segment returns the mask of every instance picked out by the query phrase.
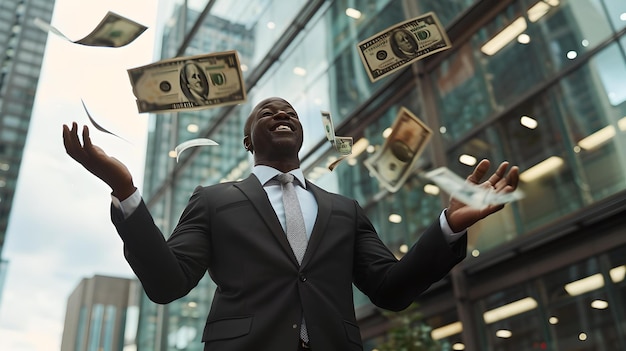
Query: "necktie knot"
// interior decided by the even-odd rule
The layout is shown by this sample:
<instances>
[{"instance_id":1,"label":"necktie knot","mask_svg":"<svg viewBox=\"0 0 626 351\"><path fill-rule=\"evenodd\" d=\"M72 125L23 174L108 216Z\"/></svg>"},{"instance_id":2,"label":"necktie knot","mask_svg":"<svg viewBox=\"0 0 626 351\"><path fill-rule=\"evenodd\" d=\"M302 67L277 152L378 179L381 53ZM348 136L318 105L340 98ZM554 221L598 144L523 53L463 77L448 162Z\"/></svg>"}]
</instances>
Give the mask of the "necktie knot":
<instances>
[{"instance_id":1,"label":"necktie knot","mask_svg":"<svg viewBox=\"0 0 626 351\"><path fill-rule=\"evenodd\" d=\"M292 174L288 173L283 173L278 175L277 174L276 178L280 183L284 185L290 183L292 183L294 179L294 177Z\"/></svg>"}]
</instances>

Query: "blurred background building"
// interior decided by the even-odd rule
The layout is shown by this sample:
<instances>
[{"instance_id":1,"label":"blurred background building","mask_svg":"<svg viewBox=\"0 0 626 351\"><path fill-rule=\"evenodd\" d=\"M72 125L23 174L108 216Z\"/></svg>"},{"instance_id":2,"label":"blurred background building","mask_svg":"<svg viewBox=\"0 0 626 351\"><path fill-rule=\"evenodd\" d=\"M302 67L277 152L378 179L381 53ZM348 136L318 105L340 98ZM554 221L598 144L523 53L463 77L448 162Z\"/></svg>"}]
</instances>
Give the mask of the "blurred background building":
<instances>
[{"instance_id":1,"label":"blurred background building","mask_svg":"<svg viewBox=\"0 0 626 351\"><path fill-rule=\"evenodd\" d=\"M444 279L430 288L416 303L423 323L440 350L626 350L626 63L626 2L622 0L497 0L297 1L207 0L188 7L181 0L163 30L162 58L236 49L239 53L249 97L245 104L191 112L151 115L143 195L162 231L170 233L195 187L247 177L253 165L241 142L244 122L255 103L268 96L281 96L295 105L306 132L301 158L305 176L323 188L355 198L364 207L383 240L400 257L446 205L448 196L423 176L422 172L444 166L465 177L483 157L498 163L506 159L522 168L520 188L526 196L470 229L468 257ZM454 47L417 62L398 73L371 84L357 51L357 43L392 25L431 11L437 13ZM188 296L161 307L142 297L137 349L141 350L202 350L201 336L215 286L206 276ZM383 145L385 134L402 106L408 108L435 132L413 175L399 192L389 194L362 164ZM355 289L357 312L366 351L376 350L386 340L390 325L387 317ZM337 135L354 137L354 153L331 173L327 166L338 156L325 137L319 111L331 111ZM176 163L174 146L200 136L216 140L221 146L189 149Z\"/></svg>"},{"instance_id":2,"label":"blurred background building","mask_svg":"<svg viewBox=\"0 0 626 351\"><path fill-rule=\"evenodd\" d=\"M68 298L67 302L65 320L60 351L118 350L131 351L136 350L136 336L139 311L138 301L141 294L141 286L136 279L131 279L96 275L90 278L85 278L81 281Z\"/></svg>"},{"instance_id":3,"label":"blurred background building","mask_svg":"<svg viewBox=\"0 0 626 351\"><path fill-rule=\"evenodd\" d=\"M55 0L1 0L0 5L0 298L2 294L4 277L8 268L8 261L3 259L2 251L10 213L29 125L41 67L46 46L47 34L33 24L32 18L38 18L49 23L53 13Z\"/></svg>"}]
</instances>

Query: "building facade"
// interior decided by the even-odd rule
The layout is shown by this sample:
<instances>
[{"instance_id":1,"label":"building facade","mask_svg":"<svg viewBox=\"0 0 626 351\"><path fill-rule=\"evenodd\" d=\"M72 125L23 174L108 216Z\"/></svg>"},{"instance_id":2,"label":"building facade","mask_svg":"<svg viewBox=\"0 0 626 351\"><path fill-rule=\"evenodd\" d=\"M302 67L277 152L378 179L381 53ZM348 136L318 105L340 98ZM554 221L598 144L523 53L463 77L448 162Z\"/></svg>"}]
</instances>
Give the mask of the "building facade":
<instances>
[{"instance_id":1,"label":"building facade","mask_svg":"<svg viewBox=\"0 0 626 351\"><path fill-rule=\"evenodd\" d=\"M61 347L61 351L109 351L136 350L136 344L135 339L139 313L139 308L138 304L141 293L141 287L138 280L97 275L90 278L83 279L68 298Z\"/></svg>"},{"instance_id":2,"label":"building facade","mask_svg":"<svg viewBox=\"0 0 626 351\"><path fill-rule=\"evenodd\" d=\"M31 19L37 18L50 22L53 12L55 0L3 0L0 4L0 69L0 263L0 298L2 291L2 270L8 268L8 262L2 259L2 250L7 228L25 143L27 135L36 90L47 39L47 33L36 27Z\"/></svg>"},{"instance_id":3,"label":"building facade","mask_svg":"<svg viewBox=\"0 0 626 351\"><path fill-rule=\"evenodd\" d=\"M424 177L424 172L443 166L464 177L483 157L498 163L505 160L520 166L522 199L507 205L502 211L469 229L468 258L416 301L421 322L411 327L425 328L438 350L626 350L626 155L626 3L622 0L470 0L288 1L214 1L195 11L178 9L163 38L163 58L234 49L239 52L249 99L245 104L191 112L151 115L143 195L162 231L170 233L195 187L247 177L252 163L242 144L244 122L255 103L268 96L282 96L297 109L306 132L300 160L306 177L325 189L355 198L366 210L383 240L399 257L439 215L449 196ZM438 16L452 43L452 48L420 60L400 72L371 83L359 56L356 44L390 26L432 11ZM200 338L215 286L207 276L187 297L161 307L144 300L138 338L139 350L202 350ZM413 173L397 193L387 191L362 163L383 146L385 134L402 106L410 110L435 132ZM355 288L357 312L366 351L382 348L394 323ZM332 113L337 135L354 137L353 154L330 172L328 165L339 157L326 139L320 113L323 109ZM221 144L216 148L194 148L177 161L170 151L182 141L203 136Z\"/></svg>"}]
</instances>

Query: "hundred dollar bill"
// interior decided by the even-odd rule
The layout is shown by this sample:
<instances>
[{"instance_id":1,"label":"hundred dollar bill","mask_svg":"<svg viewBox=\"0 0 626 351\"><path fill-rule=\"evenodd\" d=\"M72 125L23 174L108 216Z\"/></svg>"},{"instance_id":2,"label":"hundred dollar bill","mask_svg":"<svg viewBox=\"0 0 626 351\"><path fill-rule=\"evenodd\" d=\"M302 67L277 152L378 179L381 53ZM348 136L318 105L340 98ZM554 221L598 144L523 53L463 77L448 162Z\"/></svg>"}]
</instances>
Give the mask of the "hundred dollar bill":
<instances>
[{"instance_id":1,"label":"hundred dollar bill","mask_svg":"<svg viewBox=\"0 0 626 351\"><path fill-rule=\"evenodd\" d=\"M391 192L395 192L399 190L413 171L416 163L430 139L432 135L432 130L405 107L401 107L392 126L392 131L385 141L381 150L371 157L365 160L364 164L386 189Z\"/></svg>"},{"instance_id":2,"label":"hundred dollar bill","mask_svg":"<svg viewBox=\"0 0 626 351\"><path fill-rule=\"evenodd\" d=\"M177 163L179 161L179 157L183 151L184 151L189 148L193 147L204 146L213 146L218 145L218 143L210 139L204 138L198 138L196 139L192 139L184 142L180 144L175 147L176 159Z\"/></svg>"},{"instance_id":3,"label":"hundred dollar bill","mask_svg":"<svg viewBox=\"0 0 626 351\"><path fill-rule=\"evenodd\" d=\"M112 47L122 47L132 42L145 31L147 27L115 13L109 11L94 30L84 38L76 41L73 41L56 28L38 18L34 18L34 24L43 30L51 32L73 43L89 46Z\"/></svg>"},{"instance_id":4,"label":"hundred dollar bill","mask_svg":"<svg viewBox=\"0 0 626 351\"><path fill-rule=\"evenodd\" d=\"M400 23L388 28L357 44L359 54L371 81L374 82L418 60L452 47L447 35L434 12L430 12L423 15Z\"/></svg>"},{"instance_id":5,"label":"hundred dollar bill","mask_svg":"<svg viewBox=\"0 0 626 351\"><path fill-rule=\"evenodd\" d=\"M163 60L144 66L128 70L129 77L132 85L139 112L167 112L185 110L196 110L225 105L239 104L246 101L246 95L240 63L237 51L230 51Z\"/></svg>"},{"instance_id":6,"label":"hundred dollar bill","mask_svg":"<svg viewBox=\"0 0 626 351\"><path fill-rule=\"evenodd\" d=\"M441 167L423 174L425 177L431 180L445 192L471 207L482 209L490 205L497 205L507 203L524 198L524 194L521 190L517 189L515 191L507 193L498 193L491 187L484 187L477 184L470 183L447 168Z\"/></svg>"}]
</instances>

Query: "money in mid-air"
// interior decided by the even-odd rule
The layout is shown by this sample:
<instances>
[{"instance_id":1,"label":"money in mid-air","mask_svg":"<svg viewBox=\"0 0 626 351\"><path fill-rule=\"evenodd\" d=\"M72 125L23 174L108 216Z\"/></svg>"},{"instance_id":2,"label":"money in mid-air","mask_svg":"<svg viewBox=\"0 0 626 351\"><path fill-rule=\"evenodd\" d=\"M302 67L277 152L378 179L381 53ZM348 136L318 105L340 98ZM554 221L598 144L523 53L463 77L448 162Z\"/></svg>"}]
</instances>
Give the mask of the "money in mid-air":
<instances>
[{"instance_id":1,"label":"money in mid-air","mask_svg":"<svg viewBox=\"0 0 626 351\"><path fill-rule=\"evenodd\" d=\"M352 153L353 141L353 137L344 137L336 136L332 119L330 112L326 111L321 111L322 121L327 138L336 151L342 156L336 160L327 167L332 171L338 164Z\"/></svg>"},{"instance_id":2,"label":"money in mid-air","mask_svg":"<svg viewBox=\"0 0 626 351\"><path fill-rule=\"evenodd\" d=\"M330 112L326 111L321 111L322 121L327 138L336 150L342 155L349 155L352 151L353 141L353 137L340 137L335 135L334 125L332 119Z\"/></svg>"},{"instance_id":3,"label":"money in mid-air","mask_svg":"<svg viewBox=\"0 0 626 351\"><path fill-rule=\"evenodd\" d=\"M81 102L84 109L88 117L88 118L95 128L100 131L117 137L128 142L129 141L116 134L106 129L94 120L87 108L83 100L81 98Z\"/></svg>"},{"instance_id":4,"label":"money in mid-air","mask_svg":"<svg viewBox=\"0 0 626 351\"><path fill-rule=\"evenodd\" d=\"M38 18L34 18L34 24L43 30L51 32L73 43L89 46L110 47L122 47L132 42L145 31L147 27L113 12L109 11L94 30L84 38L76 41L73 41L56 28Z\"/></svg>"},{"instance_id":5,"label":"money in mid-air","mask_svg":"<svg viewBox=\"0 0 626 351\"><path fill-rule=\"evenodd\" d=\"M407 109L405 107L401 107L393 124L391 133L386 139L381 150L371 157L365 160L364 164L386 189L391 192L395 192L399 190L413 172L419 157L430 140L433 131L424 123Z\"/></svg>"},{"instance_id":6,"label":"money in mid-air","mask_svg":"<svg viewBox=\"0 0 626 351\"><path fill-rule=\"evenodd\" d=\"M403 22L390 27L361 42L357 46L361 59L371 81L374 82L416 61L441 51L452 47L446 32L433 11L420 16Z\"/></svg>"},{"instance_id":7,"label":"money in mid-air","mask_svg":"<svg viewBox=\"0 0 626 351\"><path fill-rule=\"evenodd\" d=\"M175 147L176 159L177 163L179 160L179 158L182 152L189 148L193 147L204 146L213 146L218 145L218 143L210 139L204 138L199 138L195 139L192 139L184 142L180 144Z\"/></svg>"},{"instance_id":8,"label":"money in mid-air","mask_svg":"<svg viewBox=\"0 0 626 351\"><path fill-rule=\"evenodd\" d=\"M518 189L512 192L506 193L498 193L491 187L486 187L468 182L464 179L445 167L441 167L425 173L423 175L432 181L441 189L445 192L471 207L482 209L492 205L498 205L522 199L524 195L522 191Z\"/></svg>"},{"instance_id":9,"label":"money in mid-air","mask_svg":"<svg viewBox=\"0 0 626 351\"><path fill-rule=\"evenodd\" d=\"M330 112L326 111L321 111L322 119L322 121L324 128L326 136L329 142L334 145L335 141L335 134L334 127L332 119Z\"/></svg>"},{"instance_id":10,"label":"money in mid-air","mask_svg":"<svg viewBox=\"0 0 626 351\"><path fill-rule=\"evenodd\" d=\"M246 101L246 95L240 63L237 51L229 51L163 60L145 66L129 69L128 73L136 100L139 113L150 112L173 112L183 110L196 110L225 105L239 104Z\"/></svg>"}]
</instances>

